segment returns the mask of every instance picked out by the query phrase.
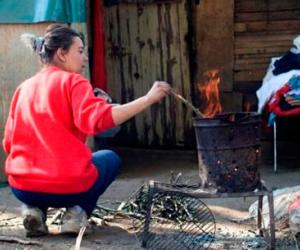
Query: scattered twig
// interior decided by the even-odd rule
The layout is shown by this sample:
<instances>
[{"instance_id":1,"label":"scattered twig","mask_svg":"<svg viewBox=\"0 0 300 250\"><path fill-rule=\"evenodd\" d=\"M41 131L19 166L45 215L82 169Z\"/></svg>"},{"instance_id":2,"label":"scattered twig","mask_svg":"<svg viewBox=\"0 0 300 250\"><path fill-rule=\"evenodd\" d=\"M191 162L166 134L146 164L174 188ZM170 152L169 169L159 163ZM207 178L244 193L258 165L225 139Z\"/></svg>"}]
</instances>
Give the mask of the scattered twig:
<instances>
[{"instance_id":1,"label":"scattered twig","mask_svg":"<svg viewBox=\"0 0 300 250\"><path fill-rule=\"evenodd\" d=\"M293 238L295 242L296 248L296 250L299 250L299 247L297 237L296 238L295 234L293 234Z\"/></svg>"},{"instance_id":2,"label":"scattered twig","mask_svg":"<svg viewBox=\"0 0 300 250\"><path fill-rule=\"evenodd\" d=\"M174 185L178 184L179 180L182 176L182 175L181 171L180 174L179 172L174 181Z\"/></svg>"},{"instance_id":3,"label":"scattered twig","mask_svg":"<svg viewBox=\"0 0 300 250\"><path fill-rule=\"evenodd\" d=\"M255 216L248 216L244 218L228 218L228 220L234 223L241 224L247 222L249 222L255 219L257 217Z\"/></svg>"},{"instance_id":4,"label":"scattered twig","mask_svg":"<svg viewBox=\"0 0 300 250\"><path fill-rule=\"evenodd\" d=\"M255 235L257 235L257 232L254 231L250 229L247 231Z\"/></svg>"},{"instance_id":5,"label":"scattered twig","mask_svg":"<svg viewBox=\"0 0 300 250\"><path fill-rule=\"evenodd\" d=\"M0 241L5 242L11 243L15 243L25 245L33 245L42 246L44 245L39 242L35 241L24 240L16 237L8 236L0 236Z\"/></svg>"},{"instance_id":6,"label":"scattered twig","mask_svg":"<svg viewBox=\"0 0 300 250\"><path fill-rule=\"evenodd\" d=\"M17 216L13 216L13 217L1 219L0 222L3 222L11 220L18 218Z\"/></svg>"},{"instance_id":7,"label":"scattered twig","mask_svg":"<svg viewBox=\"0 0 300 250\"><path fill-rule=\"evenodd\" d=\"M0 224L0 228L5 228L3 227L7 228L10 227L10 228L23 225L24 224L20 222L20 223L9 224L9 223Z\"/></svg>"},{"instance_id":8,"label":"scattered twig","mask_svg":"<svg viewBox=\"0 0 300 250\"><path fill-rule=\"evenodd\" d=\"M121 211L124 207L126 204L126 202L120 202L122 203L118 206L117 211Z\"/></svg>"},{"instance_id":9,"label":"scattered twig","mask_svg":"<svg viewBox=\"0 0 300 250\"><path fill-rule=\"evenodd\" d=\"M81 228L78 235L76 239L76 242L74 250L80 250L80 246L81 244L82 238L86 229L86 226L85 226L81 227Z\"/></svg>"},{"instance_id":10,"label":"scattered twig","mask_svg":"<svg viewBox=\"0 0 300 250\"><path fill-rule=\"evenodd\" d=\"M92 222L98 226L103 226L104 224L104 219L103 218L99 218L94 216L93 215L90 219Z\"/></svg>"},{"instance_id":11,"label":"scattered twig","mask_svg":"<svg viewBox=\"0 0 300 250\"><path fill-rule=\"evenodd\" d=\"M180 184L178 183L182 176L182 173L181 172L176 175L176 178L173 171L171 171L170 184L172 185L176 185Z\"/></svg>"},{"instance_id":12,"label":"scattered twig","mask_svg":"<svg viewBox=\"0 0 300 250\"><path fill-rule=\"evenodd\" d=\"M106 207L98 204L97 203L96 208L109 212L115 213L117 210Z\"/></svg>"},{"instance_id":13,"label":"scattered twig","mask_svg":"<svg viewBox=\"0 0 300 250\"><path fill-rule=\"evenodd\" d=\"M63 211L61 210L63 209L59 209L53 216L49 221L49 225L54 224L57 219L61 216Z\"/></svg>"}]
</instances>

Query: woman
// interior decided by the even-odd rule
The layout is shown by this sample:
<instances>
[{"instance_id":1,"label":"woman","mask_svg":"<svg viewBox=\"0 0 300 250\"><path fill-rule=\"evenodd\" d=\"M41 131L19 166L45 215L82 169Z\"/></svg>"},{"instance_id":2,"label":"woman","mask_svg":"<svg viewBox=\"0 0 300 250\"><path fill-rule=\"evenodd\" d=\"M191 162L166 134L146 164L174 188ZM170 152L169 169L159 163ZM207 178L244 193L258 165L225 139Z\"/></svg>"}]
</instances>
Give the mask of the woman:
<instances>
[{"instance_id":1,"label":"woman","mask_svg":"<svg viewBox=\"0 0 300 250\"><path fill-rule=\"evenodd\" d=\"M126 104L113 106L102 99L94 96L91 84L80 74L84 69L87 59L84 53L84 40L81 34L70 28L59 25L48 26L44 38L26 35L24 40L30 43L33 50L39 54L43 67L37 74L22 83L16 90L12 99L10 110L4 133L3 146L7 156L5 170L13 193L25 205L22 212L24 218L23 223L28 237L38 236L47 234L48 230L45 222L48 207L66 207L66 211L61 229L61 233L78 233L81 226L86 225L88 217L95 207L98 198L112 182L119 172L121 162L119 157L113 151L103 150L92 153L85 143L87 135L95 135L120 124L126 121L153 104L158 102L170 92L170 86L164 82L155 82L149 92L144 96Z\"/></svg>"}]
</instances>

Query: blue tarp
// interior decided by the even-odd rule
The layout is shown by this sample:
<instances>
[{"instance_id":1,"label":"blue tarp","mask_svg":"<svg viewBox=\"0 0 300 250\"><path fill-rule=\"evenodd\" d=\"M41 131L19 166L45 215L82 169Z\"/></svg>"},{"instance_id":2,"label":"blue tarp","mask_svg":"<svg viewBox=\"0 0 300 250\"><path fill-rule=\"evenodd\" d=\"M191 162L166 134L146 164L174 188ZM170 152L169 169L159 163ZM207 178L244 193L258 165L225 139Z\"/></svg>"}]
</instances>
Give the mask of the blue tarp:
<instances>
[{"instance_id":1,"label":"blue tarp","mask_svg":"<svg viewBox=\"0 0 300 250\"><path fill-rule=\"evenodd\" d=\"M84 22L86 21L86 9L85 0L0 0L0 23L28 23L49 22L61 22L65 23Z\"/></svg>"}]
</instances>

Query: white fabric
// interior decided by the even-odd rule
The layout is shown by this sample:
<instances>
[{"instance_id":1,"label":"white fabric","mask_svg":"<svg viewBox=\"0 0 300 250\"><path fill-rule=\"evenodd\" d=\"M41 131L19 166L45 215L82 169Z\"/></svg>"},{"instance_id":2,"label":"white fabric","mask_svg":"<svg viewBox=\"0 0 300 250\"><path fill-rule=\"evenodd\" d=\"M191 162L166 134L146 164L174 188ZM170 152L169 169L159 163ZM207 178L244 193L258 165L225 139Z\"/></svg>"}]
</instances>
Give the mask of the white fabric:
<instances>
[{"instance_id":1,"label":"white fabric","mask_svg":"<svg viewBox=\"0 0 300 250\"><path fill-rule=\"evenodd\" d=\"M291 90L287 92L287 94L292 96L295 95L300 95L300 89L291 89Z\"/></svg>"},{"instance_id":2,"label":"white fabric","mask_svg":"<svg viewBox=\"0 0 300 250\"><path fill-rule=\"evenodd\" d=\"M294 46L297 48L299 54L300 48L300 35L296 37L293 41Z\"/></svg>"},{"instance_id":3,"label":"white fabric","mask_svg":"<svg viewBox=\"0 0 300 250\"><path fill-rule=\"evenodd\" d=\"M263 80L262 85L257 91L256 93L258 100L258 113L262 113L263 110L268 101L269 101L274 93L290 80L293 76L298 75L300 75L300 70L292 70L278 75L274 75L272 72L274 68L274 62L279 58L272 58L271 61L269 68L266 75Z\"/></svg>"},{"instance_id":4,"label":"white fabric","mask_svg":"<svg viewBox=\"0 0 300 250\"><path fill-rule=\"evenodd\" d=\"M284 220L284 221L288 219L288 208L291 203L300 198L300 187L299 185L297 186L289 187L275 190L273 193L274 203L274 218L276 223L280 222L280 220ZM269 209L268 200L266 196L264 196L263 199L262 214L263 224L267 229L269 226ZM257 201L253 203L252 203L249 208L249 218L257 218L258 205L258 201ZM285 226L289 223L283 223Z\"/></svg>"},{"instance_id":5,"label":"white fabric","mask_svg":"<svg viewBox=\"0 0 300 250\"><path fill-rule=\"evenodd\" d=\"M263 110L268 101L270 100L273 94L285 84L295 75L300 75L300 70L292 70L275 76L273 73L274 67L275 69L274 62L277 60L281 58L282 57L273 57L275 58L271 58L271 63L270 63L265 76L263 79L262 86L258 89L256 93L258 100L258 113L262 113ZM300 35L293 40L293 45L296 47L291 48L290 51L295 54L300 53Z\"/></svg>"}]
</instances>

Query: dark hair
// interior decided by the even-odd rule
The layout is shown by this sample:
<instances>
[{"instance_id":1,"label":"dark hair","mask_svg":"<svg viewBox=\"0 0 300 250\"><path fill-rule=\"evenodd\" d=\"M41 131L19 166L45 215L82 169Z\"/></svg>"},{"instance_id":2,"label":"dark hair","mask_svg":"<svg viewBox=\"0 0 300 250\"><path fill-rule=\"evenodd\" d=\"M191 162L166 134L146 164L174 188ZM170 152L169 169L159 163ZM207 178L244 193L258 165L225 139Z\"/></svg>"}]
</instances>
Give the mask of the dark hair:
<instances>
[{"instance_id":1,"label":"dark hair","mask_svg":"<svg viewBox=\"0 0 300 250\"><path fill-rule=\"evenodd\" d=\"M44 37L39 37L29 34L23 34L22 39L26 44L30 46L33 51L39 54L41 61L46 64L52 62L55 52L60 48L67 50L71 47L74 37L79 37L82 41L84 45L84 35L81 33L71 28L61 25L57 24L53 24L48 26L45 33Z\"/></svg>"}]
</instances>

